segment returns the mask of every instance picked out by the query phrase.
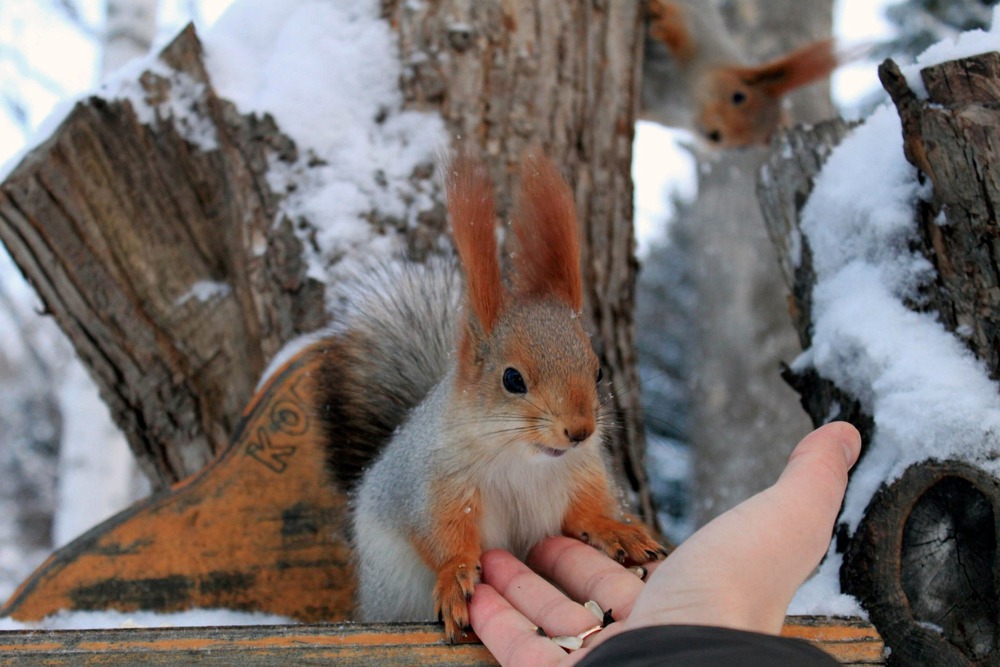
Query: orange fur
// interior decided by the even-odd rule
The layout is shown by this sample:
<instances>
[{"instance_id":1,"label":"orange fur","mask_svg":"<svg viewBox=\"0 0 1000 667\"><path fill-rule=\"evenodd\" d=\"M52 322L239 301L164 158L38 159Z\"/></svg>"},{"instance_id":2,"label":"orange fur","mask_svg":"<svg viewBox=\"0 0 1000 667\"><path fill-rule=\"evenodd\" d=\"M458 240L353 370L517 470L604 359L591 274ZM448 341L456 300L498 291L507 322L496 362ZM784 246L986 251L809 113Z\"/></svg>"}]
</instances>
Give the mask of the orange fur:
<instances>
[{"instance_id":1,"label":"orange fur","mask_svg":"<svg viewBox=\"0 0 1000 667\"><path fill-rule=\"evenodd\" d=\"M650 0L647 7L650 22L649 33L651 37L662 42L668 47L675 58L682 62L691 60L695 55L695 40L686 26L683 16L683 11L677 4L663 0Z\"/></svg>"},{"instance_id":2,"label":"orange fur","mask_svg":"<svg viewBox=\"0 0 1000 667\"><path fill-rule=\"evenodd\" d=\"M775 130L786 122L782 106L782 96L799 87L812 83L829 75L838 64L831 40L825 40L805 46L783 57L756 67L732 66L711 68L701 79L695 92L698 108L696 123L700 131L714 143L732 147L767 143Z\"/></svg>"},{"instance_id":3,"label":"orange fur","mask_svg":"<svg viewBox=\"0 0 1000 667\"><path fill-rule=\"evenodd\" d=\"M582 279L579 264L580 250L578 225L572 192L551 161L540 153L528 152L522 161L520 189L512 224L519 245L514 260L517 270L517 290L523 294L535 296L555 295L576 311L582 310L583 298Z\"/></svg>"},{"instance_id":4,"label":"orange fur","mask_svg":"<svg viewBox=\"0 0 1000 667\"><path fill-rule=\"evenodd\" d=\"M798 88L829 76L839 64L832 40L827 39L812 43L798 49L782 57L756 67L747 67L737 71L740 77L750 85L759 87L774 97L782 96Z\"/></svg>"},{"instance_id":5,"label":"orange fur","mask_svg":"<svg viewBox=\"0 0 1000 667\"><path fill-rule=\"evenodd\" d=\"M602 469L592 467L575 477L575 489L563 521L563 534L582 540L621 562L644 563L666 556L668 552L654 540L644 525L638 521L627 523L618 518L617 504L610 491L606 475Z\"/></svg>"},{"instance_id":6,"label":"orange fur","mask_svg":"<svg viewBox=\"0 0 1000 667\"><path fill-rule=\"evenodd\" d=\"M750 66L738 61L737 51L732 46L721 18L711 4L688 0L681 2L666 0L650 0L647 8L649 38L665 45L678 66L677 84L684 89L686 97L682 103L693 112L695 128L713 143L727 148L767 143L774 132L787 121L782 108L782 97L797 89L828 77L837 67L860 57L868 52L868 47L838 53L831 39L813 42L759 66ZM667 106L672 98L664 98L664 92L655 92L649 103ZM663 112L653 109L652 118Z\"/></svg>"},{"instance_id":7,"label":"orange fur","mask_svg":"<svg viewBox=\"0 0 1000 667\"><path fill-rule=\"evenodd\" d=\"M430 531L413 540L414 546L427 565L436 573L437 579L434 591L435 609L444 622L446 635L453 643L469 624L468 603L480 578L481 569L480 558L482 552L479 533L477 526L482 513L481 497L477 489L469 489L464 492L444 482L435 485L431 492L432 504L429 514L433 522Z\"/></svg>"},{"instance_id":8,"label":"orange fur","mask_svg":"<svg viewBox=\"0 0 1000 667\"><path fill-rule=\"evenodd\" d=\"M479 323L484 334L488 334L494 327L502 309L506 294L502 284L495 232L495 210L493 186L485 164L466 155L460 155L450 165L447 180L447 204L451 223L453 239L464 269L469 304Z\"/></svg>"}]
</instances>

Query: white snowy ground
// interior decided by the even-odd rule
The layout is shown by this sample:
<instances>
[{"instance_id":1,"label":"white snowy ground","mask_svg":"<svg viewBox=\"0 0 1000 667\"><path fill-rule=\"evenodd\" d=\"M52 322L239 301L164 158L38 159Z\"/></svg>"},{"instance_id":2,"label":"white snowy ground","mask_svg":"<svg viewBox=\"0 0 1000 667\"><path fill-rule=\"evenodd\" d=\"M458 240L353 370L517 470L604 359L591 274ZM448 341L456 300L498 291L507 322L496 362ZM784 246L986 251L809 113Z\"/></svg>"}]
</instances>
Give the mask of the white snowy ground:
<instances>
[{"instance_id":1,"label":"white snowy ground","mask_svg":"<svg viewBox=\"0 0 1000 667\"><path fill-rule=\"evenodd\" d=\"M846 517L852 528L878 485L932 452L913 448L934 442L934 454L965 458L998 473L985 460L984 446L1000 426L1000 404L996 387L959 343L929 315L916 315L903 308L902 299L929 277L927 264L907 251L906 240L913 232L913 204L921 194L912 168L903 160L900 132L894 110L883 107L832 154L806 210L803 229L817 258L815 345L798 360L799 367L811 364L864 399L880 428L848 492ZM368 224L359 222L362 214L374 208L408 217L430 202L432 193L413 189L406 178L419 163L430 162L446 143L442 122L434 116L403 111L396 85L400 71L390 31L378 18L378 1L318 4L307 0L240 0L203 37L212 84L244 113L268 111L303 150L321 158L327 164L286 203L286 214L309 216L326 235L319 237L323 252L307 258L312 272L323 279L329 256L371 240ZM67 614L48 619L41 628L140 625L196 625L279 622L283 619L209 610L164 616L148 614ZM836 556L832 556L793 602L792 613L861 613L853 599L839 594ZM100 95L132 97L149 123L170 116L185 123L194 142L210 148L213 138L195 116L179 107L148 109L128 82L148 61L132 66L101 89ZM964 35L957 43L936 45L920 60L921 66L1000 47L1000 35L994 31ZM279 187L295 175L275 168L271 182ZM886 181L891 185L876 192L866 189L870 183ZM418 203L413 208L399 209L404 195ZM0 630L25 627L8 620L0 622ZM17 160L0 170L1 179ZM46 124L50 132L61 116Z\"/></svg>"}]
</instances>

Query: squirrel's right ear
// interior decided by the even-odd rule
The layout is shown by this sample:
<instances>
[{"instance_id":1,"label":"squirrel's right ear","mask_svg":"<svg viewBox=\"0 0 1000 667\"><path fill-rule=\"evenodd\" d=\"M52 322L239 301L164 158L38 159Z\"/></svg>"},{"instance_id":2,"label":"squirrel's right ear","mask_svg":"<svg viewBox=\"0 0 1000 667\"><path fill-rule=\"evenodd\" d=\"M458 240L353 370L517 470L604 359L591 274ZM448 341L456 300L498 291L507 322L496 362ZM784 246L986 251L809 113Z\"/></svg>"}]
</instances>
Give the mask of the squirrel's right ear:
<instances>
[{"instance_id":1,"label":"squirrel's right ear","mask_svg":"<svg viewBox=\"0 0 1000 667\"><path fill-rule=\"evenodd\" d=\"M477 318L483 332L488 334L497 322L503 306L505 289L502 282L496 242L494 189L485 164L467 153L459 153L450 163L445 181L448 213L450 218L454 243L464 269L469 305Z\"/></svg>"},{"instance_id":2,"label":"squirrel's right ear","mask_svg":"<svg viewBox=\"0 0 1000 667\"><path fill-rule=\"evenodd\" d=\"M780 97L798 88L829 76L840 63L835 49L833 40L827 39L808 44L779 58L759 66L736 69L740 76L746 83L765 91L773 97Z\"/></svg>"}]
</instances>

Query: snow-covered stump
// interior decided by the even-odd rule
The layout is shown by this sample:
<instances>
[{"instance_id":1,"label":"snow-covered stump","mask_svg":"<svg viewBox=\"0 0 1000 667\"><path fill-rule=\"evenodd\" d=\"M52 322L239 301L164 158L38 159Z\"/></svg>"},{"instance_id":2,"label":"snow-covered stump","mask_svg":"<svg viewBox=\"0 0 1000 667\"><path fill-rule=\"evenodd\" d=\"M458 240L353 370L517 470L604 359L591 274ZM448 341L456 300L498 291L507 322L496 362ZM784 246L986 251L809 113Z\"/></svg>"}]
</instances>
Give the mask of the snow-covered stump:
<instances>
[{"instance_id":1,"label":"snow-covered stump","mask_svg":"<svg viewBox=\"0 0 1000 667\"><path fill-rule=\"evenodd\" d=\"M264 178L271 160L295 160L295 145L278 131L271 119L242 115L214 93L202 63L201 46L191 26L161 53L157 66L141 74L131 99L92 97L76 105L53 136L25 158L0 186L0 237L89 368L147 476L161 489L191 474L222 451L267 362L287 340L322 323L317 317L324 312L323 290L307 278L291 222L275 225L278 198Z\"/></svg>"},{"instance_id":2,"label":"snow-covered stump","mask_svg":"<svg viewBox=\"0 0 1000 667\"><path fill-rule=\"evenodd\" d=\"M882 108L855 132L840 122L790 132L777 140L759 178L762 205L791 290L790 308L806 352L786 373L816 425L837 418L854 422L864 434L866 448L852 477L836 542L826 566L844 561L839 573L842 590L858 598L889 647L889 664L984 665L998 662L1000 637L998 537L1000 533L1000 405L996 382L1000 375L1000 230L995 212L1000 209L1000 54L990 53L962 58L902 74L891 60L881 66L879 75L897 108ZM901 165L896 153L903 154L912 166Z\"/></svg>"}]
</instances>

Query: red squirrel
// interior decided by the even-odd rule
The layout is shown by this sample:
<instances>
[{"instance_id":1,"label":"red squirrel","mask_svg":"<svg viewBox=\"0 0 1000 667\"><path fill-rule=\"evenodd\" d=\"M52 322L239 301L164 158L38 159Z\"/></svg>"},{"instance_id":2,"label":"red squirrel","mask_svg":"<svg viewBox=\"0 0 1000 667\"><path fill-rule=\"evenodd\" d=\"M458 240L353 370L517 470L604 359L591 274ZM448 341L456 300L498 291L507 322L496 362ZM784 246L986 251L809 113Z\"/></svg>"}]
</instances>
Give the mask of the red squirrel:
<instances>
[{"instance_id":1,"label":"red squirrel","mask_svg":"<svg viewBox=\"0 0 1000 667\"><path fill-rule=\"evenodd\" d=\"M861 53L837 53L832 39L813 42L774 60L755 66L743 64L713 3L705 0L650 0L647 6L649 24L640 117L670 125L690 125L712 143L721 147L739 147L767 143L774 132L788 121L782 107L784 96L795 89L828 77L838 66L858 57ZM678 108L690 108L690 117L679 117Z\"/></svg>"},{"instance_id":2,"label":"red squirrel","mask_svg":"<svg viewBox=\"0 0 1000 667\"><path fill-rule=\"evenodd\" d=\"M320 380L324 414L338 446L331 448L332 466L344 480L360 477L353 500L353 530L358 578L357 619L366 621L444 621L446 636L454 642L469 624L468 604L480 575L480 555L489 548L505 548L522 558L543 537L562 534L581 539L619 561L642 563L663 558L667 553L643 524L625 515L602 451L607 422L600 364L581 322L583 297L577 221L572 193L551 161L531 154L522 163L520 190L512 222L517 250L510 255L511 275L504 279L496 239L493 185L483 164L465 156L452 162L446 178L447 207L459 262L403 263L362 272L345 293L341 322L313 348L329 360ZM386 440L374 463L365 467L365 452L378 440Z\"/></svg>"}]
</instances>

